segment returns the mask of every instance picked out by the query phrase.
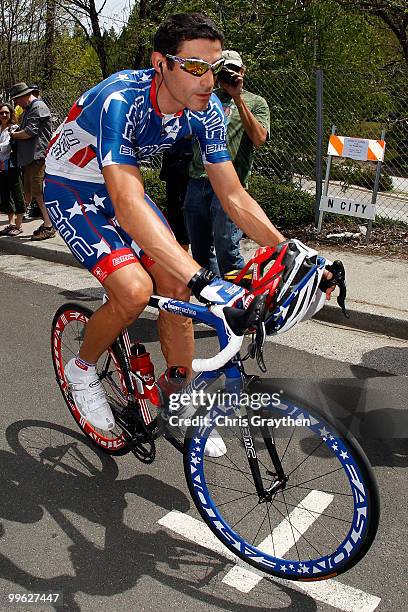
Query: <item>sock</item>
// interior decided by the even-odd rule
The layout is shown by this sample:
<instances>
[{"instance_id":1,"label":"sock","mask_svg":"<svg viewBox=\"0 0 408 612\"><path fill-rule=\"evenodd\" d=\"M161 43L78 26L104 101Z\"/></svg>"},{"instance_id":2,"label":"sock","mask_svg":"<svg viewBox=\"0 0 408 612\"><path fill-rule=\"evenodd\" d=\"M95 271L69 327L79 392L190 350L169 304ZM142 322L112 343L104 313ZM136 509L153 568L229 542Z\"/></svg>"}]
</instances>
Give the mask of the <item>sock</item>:
<instances>
[{"instance_id":1,"label":"sock","mask_svg":"<svg viewBox=\"0 0 408 612\"><path fill-rule=\"evenodd\" d=\"M85 372L92 368L96 368L96 364L88 362L77 355L75 359L75 365L80 369Z\"/></svg>"}]
</instances>

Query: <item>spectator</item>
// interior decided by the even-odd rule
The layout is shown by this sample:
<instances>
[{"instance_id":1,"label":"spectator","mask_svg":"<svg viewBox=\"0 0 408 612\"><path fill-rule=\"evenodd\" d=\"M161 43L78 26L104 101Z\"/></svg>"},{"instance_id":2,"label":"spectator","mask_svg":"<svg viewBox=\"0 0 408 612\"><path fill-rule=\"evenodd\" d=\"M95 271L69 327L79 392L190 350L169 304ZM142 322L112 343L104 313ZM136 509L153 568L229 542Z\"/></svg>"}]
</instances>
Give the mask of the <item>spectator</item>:
<instances>
[{"instance_id":1,"label":"spectator","mask_svg":"<svg viewBox=\"0 0 408 612\"><path fill-rule=\"evenodd\" d=\"M183 138L175 143L172 147L163 153L160 177L166 184L167 219L177 241L188 251L190 242L187 233L184 220L184 212L183 208L189 175L189 165L192 158L192 143L191 138Z\"/></svg>"},{"instance_id":2,"label":"spectator","mask_svg":"<svg viewBox=\"0 0 408 612\"><path fill-rule=\"evenodd\" d=\"M26 213L25 217L33 219L41 218L42 214L39 206L36 200L32 200L30 204L27 205L26 209ZM32 93L38 100L40 97L40 87L36 84L30 84L28 88L32 89Z\"/></svg>"},{"instance_id":3,"label":"spectator","mask_svg":"<svg viewBox=\"0 0 408 612\"><path fill-rule=\"evenodd\" d=\"M43 197L43 184L45 164L45 157L48 144L51 137L51 116L50 111L42 99L38 99L33 93L33 89L22 82L14 85L10 92L10 96L16 104L20 105L24 110L19 129L11 134L11 138L17 141L17 164L23 168L24 195L26 204L30 204L32 199L35 198L40 208L44 223L32 233L31 240L44 240L55 236L55 230L52 225L45 207Z\"/></svg>"},{"instance_id":4,"label":"spectator","mask_svg":"<svg viewBox=\"0 0 408 612\"><path fill-rule=\"evenodd\" d=\"M193 257L199 264L222 276L230 270L243 268L244 262L238 246L243 233L225 213L206 175L197 144L193 145L193 160L190 166L190 176L184 206L185 216ZM269 108L264 98L243 89L243 80L245 69L242 58L237 51L227 50L223 52L226 61L218 79L219 88L215 91L221 102L224 110L227 126L228 149L242 185L246 188L253 161L254 147L259 147L266 141L270 127ZM213 257L213 246L215 246L216 262Z\"/></svg>"},{"instance_id":5,"label":"spectator","mask_svg":"<svg viewBox=\"0 0 408 612\"><path fill-rule=\"evenodd\" d=\"M35 98L39 99L40 97L40 87L36 84L32 84L28 87L32 90L32 94L36 97Z\"/></svg>"},{"instance_id":6,"label":"spectator","mask_svg":"<svg viewBox=\"0 0 408 612\"><path fill-rule=\"evenodd\" d=\"M0 235L16 236L22 233L22 221L25 210L23 193L21 179L21 169L15 165L15 161L10 140L10 133L14 130L18 129L12 105L6 102L0 102L0 198L1 202L0 206L0 210L8 215L9 223L5 228L0 231Z\"/></svg>"}]
</instances>

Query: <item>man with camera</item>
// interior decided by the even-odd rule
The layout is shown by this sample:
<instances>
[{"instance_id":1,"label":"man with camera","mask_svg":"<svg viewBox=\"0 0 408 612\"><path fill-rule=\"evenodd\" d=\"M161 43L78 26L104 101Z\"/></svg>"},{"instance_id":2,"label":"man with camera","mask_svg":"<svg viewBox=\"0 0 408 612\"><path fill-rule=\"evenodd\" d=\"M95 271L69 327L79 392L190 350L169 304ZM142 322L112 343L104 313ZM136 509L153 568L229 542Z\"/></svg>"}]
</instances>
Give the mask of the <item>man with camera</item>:
<instances>
[{"instance_id":1,"label":"man with camera","mask_svg":"<svg viewBox=\"0 0 408 612\"><path fill-rule=\"evenodd\" d=\"M193 150L194 154L189 173L190 177L184 204L185 219L190 239L193 258L201 265L222 276L230 270L242 268L245 264L238 246L243 233L224 211L208 179L200 154L198 144L194 143ZM245 72L245 67L239 52L232 50L226 50L222 52L225 59L224 67L218 77L218 88L215 92L222 104L226 119L228 149L236 171L242 185L246 188L253 161L254 149L262 145L267 139L270 127L269 109L265 99L244 89L243 84Z\"/></svg>"}]
</instances>

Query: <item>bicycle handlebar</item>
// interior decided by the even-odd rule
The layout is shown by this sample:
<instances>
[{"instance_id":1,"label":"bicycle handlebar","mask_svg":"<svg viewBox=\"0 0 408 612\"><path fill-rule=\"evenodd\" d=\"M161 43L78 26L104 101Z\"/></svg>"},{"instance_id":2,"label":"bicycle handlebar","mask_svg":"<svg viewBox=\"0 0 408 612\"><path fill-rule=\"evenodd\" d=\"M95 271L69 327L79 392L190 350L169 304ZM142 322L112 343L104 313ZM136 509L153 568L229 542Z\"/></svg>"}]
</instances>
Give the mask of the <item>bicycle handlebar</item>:
<instances>
[{"instance_id":1,"label":"bicycle handlebar","mask_svg":"<svg viewBox=\"0 0 408 612\"><path fill-rule=\"evenodd\" d=\"M222 320L227 333L229 337L229 342L218 354L210 358L204 359L194 359L192 363L192 369L196 372L213 371L221 368L237 354L241 347L243 342L245 332L251 327L257 326L263 323L265 316L265 309L266 295L259 295L254 298L252 302L246 310L230 307L224 307L220 305L215 305L210 307L211 312Z\"/></svg>"}]
</instances>

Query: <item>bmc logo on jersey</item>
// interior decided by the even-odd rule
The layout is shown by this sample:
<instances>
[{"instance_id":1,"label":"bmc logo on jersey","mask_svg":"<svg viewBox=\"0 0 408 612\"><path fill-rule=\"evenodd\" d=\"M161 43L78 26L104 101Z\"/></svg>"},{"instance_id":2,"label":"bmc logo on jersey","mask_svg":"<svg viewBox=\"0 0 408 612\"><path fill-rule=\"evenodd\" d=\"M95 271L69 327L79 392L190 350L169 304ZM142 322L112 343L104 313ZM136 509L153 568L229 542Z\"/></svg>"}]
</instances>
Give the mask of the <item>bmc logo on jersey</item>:
<instances>
[{"instance_id":1,"label":"bmc logo on jersey","mask_svg":"<svg viewBox=\"0 0 408 612\"><path fill-rule=\"evenodd\" d=\"M113 267L117 267L119 265L131 260L134 260L135 258L134 254L130 253L129 253L112 259L112 263Z\"/></svg>"},{"instance_id":2,"label":"bmc logo on jersey","mask_svg":"<svg viewBox=\"0 0 408 612\"><path fill-rule=\"evenodd\" d=\"M133 148L125 145L121 145L120 148L120 154L127 155L125 156L130 156L136 158L136 154Z\"/></svg>"},{"instance_id":3,"label":"bmc logo on jersey","mask_svg":"<svg viewBox=\"0 0 408 612\"><path fill-rule=\"evenodd\" d=\"M206 150L205 148L206 154L210 154L227 150L227 148L226 144L208 144L210 145L206 145Z\"/></svg>"}]
</instances>

